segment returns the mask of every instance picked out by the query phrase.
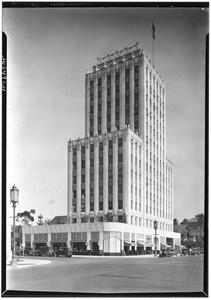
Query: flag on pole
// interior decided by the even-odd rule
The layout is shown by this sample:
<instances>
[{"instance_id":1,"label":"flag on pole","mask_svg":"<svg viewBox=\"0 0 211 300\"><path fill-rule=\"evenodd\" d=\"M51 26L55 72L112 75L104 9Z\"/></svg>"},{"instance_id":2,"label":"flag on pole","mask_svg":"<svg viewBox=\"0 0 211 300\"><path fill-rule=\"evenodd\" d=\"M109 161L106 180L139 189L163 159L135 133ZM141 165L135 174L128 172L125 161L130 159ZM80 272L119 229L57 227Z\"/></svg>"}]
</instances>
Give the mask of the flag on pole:
<instances>
[{"instance_id":1,"label":"flag on pole","mask_svg":"<svg viewBox=\"0 0 211 300\"><path fill-rule=\"evenodd\" d=\"M155 29L154 22L154 18L153 18L152 31L152 36L154 40L155 38Z\"/></svg>"}]
</instances>

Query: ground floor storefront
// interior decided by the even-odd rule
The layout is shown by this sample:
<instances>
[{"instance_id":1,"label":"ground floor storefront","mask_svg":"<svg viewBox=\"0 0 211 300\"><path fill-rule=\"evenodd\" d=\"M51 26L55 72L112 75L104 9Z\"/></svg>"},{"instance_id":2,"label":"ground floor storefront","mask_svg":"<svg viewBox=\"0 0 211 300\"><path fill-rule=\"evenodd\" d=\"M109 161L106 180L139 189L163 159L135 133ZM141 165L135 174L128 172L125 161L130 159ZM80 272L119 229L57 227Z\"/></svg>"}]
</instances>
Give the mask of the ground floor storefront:
<instances>
[{"instance_id":1,"label":"ground floor storefront","mask_svg":"<svg viewBox=\"0 0 211 300\"><path fill-rule=\"evenodd\" d=\"M56 250L62 247L71 247L74 255L78 255L141 255L159 253L165 247L169 247L173 249L180 244L180 234L166 231L158 231L155 237L155 233L153 229L140 228L140 227L131 225L113 222L106 222L102 223L69 224L60 224L37 226L23 226L23 247L32 247L37 250L44 246L49 246L52 250Z\"/></svg>"}]
</instances>

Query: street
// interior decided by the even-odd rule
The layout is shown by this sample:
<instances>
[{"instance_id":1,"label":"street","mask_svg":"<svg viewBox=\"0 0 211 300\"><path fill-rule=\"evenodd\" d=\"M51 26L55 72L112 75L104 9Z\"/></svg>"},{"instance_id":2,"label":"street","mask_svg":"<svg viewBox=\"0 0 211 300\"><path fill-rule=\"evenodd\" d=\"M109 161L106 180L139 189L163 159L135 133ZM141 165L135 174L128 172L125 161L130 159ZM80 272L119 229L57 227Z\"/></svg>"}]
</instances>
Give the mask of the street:
<instances>
[{"instance_id":1,"label":"street","mask_svg":"<svg viewBox=\"0 0 211 300\"><path fill-rule=\"evenodd\" d=\"M186 256L166 258L144 257L137 256L129 257L81 257L73 256L72 258L60 257L47 258L39 257L39 259L47 260L51 260L50 264L43 265L19 269L11 269L7 271L7 290L28 291L68 292L91 293L137 293L160 292L203 292L203 255L197 255L195 256Z\"/></svg>"}]
</instances>

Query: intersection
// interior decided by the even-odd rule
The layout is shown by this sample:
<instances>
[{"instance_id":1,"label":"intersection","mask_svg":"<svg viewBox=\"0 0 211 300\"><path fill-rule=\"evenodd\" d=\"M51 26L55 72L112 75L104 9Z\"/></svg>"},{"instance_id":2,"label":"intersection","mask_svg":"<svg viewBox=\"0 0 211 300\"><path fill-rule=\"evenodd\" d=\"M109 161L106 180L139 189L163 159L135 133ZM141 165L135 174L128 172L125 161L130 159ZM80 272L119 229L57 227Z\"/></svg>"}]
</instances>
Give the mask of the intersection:
<instances>
[{"instance_id":1,"label":"intersection","mask_svg":"<svg viewBox=\"0 0 211 300\"><path fill-rule=\"evenodd\" d=\"M203 255L175 257L168 258L140 257L80 257L74 256L70 258L63 257L43 258L38 259L51 261L48 264L25 268L11 269L7 271L7 290L24 291L61 292L70 293L150 293L169 292L173 293L182 292L190 293L203 291Z\"/></svg>"}]
</instances>

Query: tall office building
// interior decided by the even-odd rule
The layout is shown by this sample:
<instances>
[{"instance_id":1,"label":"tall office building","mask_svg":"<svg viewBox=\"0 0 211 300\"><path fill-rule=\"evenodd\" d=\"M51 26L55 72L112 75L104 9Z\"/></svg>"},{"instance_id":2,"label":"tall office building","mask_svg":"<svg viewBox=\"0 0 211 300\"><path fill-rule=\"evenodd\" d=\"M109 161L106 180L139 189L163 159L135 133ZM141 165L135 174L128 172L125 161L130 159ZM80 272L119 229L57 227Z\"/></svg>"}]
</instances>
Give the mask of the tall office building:
<instances>
[{"instance_id":1,"label":"tall office building","mask_svg":"<svg viewBox=\"0 0 211 300\"><path fill-rule=\"evenodd\" d=\"M93 67L93 72L86 75L85 86L86 90L85 127L85 139L69 142L69 150L74 149L69 156L69 177L68 216L74 218L73 212L81 212L81 201L84 201L83 212L96 212L123 209L127 210L128 223L133 225L136 214L140 218L145 226L156 218L160 219L161 228L172 231L173 225L173 191L172 166L171 162L166 160L166 94L164 82L142 49L137 45L99 59L100 63ZM128 138L120 137L128 132ZM79 217L76 222L81 222Z\"/></svg>"},{"instance_id":2,"label":"tall office building","mask_svg":"<svg viewBox=\"0 0 211 300\"><path fill-rule=\"evenodd\" d=\"M98 64L94 66L92 72L87 72L85 80L85 137L68 141L68 188L66 238L65 242L70 243L78 249L85 251L91 251L93 247L107 254L119 254L130 249L138 252L151 251L155 245L154 222L158 223L158 235L156 239L157 248L167 244L173 247L180 244L180 235L173 232L173 177L172 164L166 157L166 88L163 80L143 50L138 43L136 45L108 55L98 60Z\"/></svg>"}]
</instances>

